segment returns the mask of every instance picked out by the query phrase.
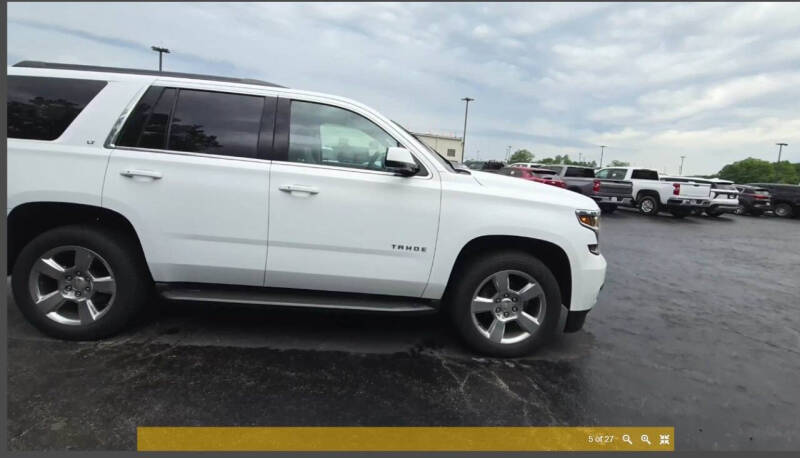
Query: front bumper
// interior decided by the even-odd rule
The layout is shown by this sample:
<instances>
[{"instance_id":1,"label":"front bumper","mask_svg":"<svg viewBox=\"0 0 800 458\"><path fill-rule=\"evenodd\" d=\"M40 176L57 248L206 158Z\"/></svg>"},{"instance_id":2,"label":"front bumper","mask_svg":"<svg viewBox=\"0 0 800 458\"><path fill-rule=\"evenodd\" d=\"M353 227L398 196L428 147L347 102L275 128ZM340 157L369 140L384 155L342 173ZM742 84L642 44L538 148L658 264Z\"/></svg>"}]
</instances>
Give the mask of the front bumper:
<instances>
[{"instance_id":1,"label":"front bumper","mask_svg":"<svg viewBox=\"0 0 800 458\"><path fill-rule=\"evenodd\" d=\"M734 203L724 202L726 203L716 203L712 201L712 202L707 209L723 213L732 213L736 212L739 207L738 202Z\"/></svg>"},{"instance_id":2,"label":"front bumper","mask_svg":"<svg viewBox=\"0 0 800 458\"><path fill-rule=\"evenodd\" d=\"M670 198L667 203L667 207L690 208L706 208L710 205L710 201L707 199L699 199L677 198Z\"/></svg>"},{"instance_id":3,"label":"front bumper","mask_svg":"<svg viewBox=\"0 0 800 458\"><path fill-rule=\"evenodd\" d=\"M605 259L602 254L598 255L592 254L585 248L585 255L581 256L580 262L573 262L572 277L572 295L569 309L570 313L589 310L596 304L599 292L605 282L607 264Z\"/></svg>"},{"instance_id":4,"label":"front bumper","mask_svg":"<svg viewBox=\"0 0 800 458\"><path fill-rule=\"evenodd\" d=\"M622 205L625 200L631 198L631 196L607 195L598 195L594 194L589 196L598 203L611 204Z\"/></svg>"}]
</instances>

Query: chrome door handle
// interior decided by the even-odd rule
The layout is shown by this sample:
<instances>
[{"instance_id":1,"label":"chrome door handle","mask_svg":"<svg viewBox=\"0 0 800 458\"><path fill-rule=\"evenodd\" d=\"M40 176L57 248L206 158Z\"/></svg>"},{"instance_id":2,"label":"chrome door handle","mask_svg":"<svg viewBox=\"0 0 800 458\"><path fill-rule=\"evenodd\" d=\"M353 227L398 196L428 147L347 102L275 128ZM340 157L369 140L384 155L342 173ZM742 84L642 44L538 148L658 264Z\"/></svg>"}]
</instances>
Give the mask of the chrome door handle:
<instances>
[{"instance_id":1,"label":"chrome door handle","mask_svg":"<svg viewBox=\"0 0 800 458\"><path fill-rule=\"evenodd\" d=\"M315 187L299 185L281 185L278 189L284 192L292 193L293 192L298 192L307 193L313 195L319 194L319 190Z\"/></svg>"},{"instance_id":2,"label":"chrome door handle","mask_svg":"<svg viewBox=\"0 0 800 458\"><path fill-rule=\"evenodd\" d=\"M143 170L125 169L120 172L120 175L127 177L144 177L151 178L155 180L157 179L161 179L163 176L161 172L147 170Z\"/></svg>"}]
</instances>

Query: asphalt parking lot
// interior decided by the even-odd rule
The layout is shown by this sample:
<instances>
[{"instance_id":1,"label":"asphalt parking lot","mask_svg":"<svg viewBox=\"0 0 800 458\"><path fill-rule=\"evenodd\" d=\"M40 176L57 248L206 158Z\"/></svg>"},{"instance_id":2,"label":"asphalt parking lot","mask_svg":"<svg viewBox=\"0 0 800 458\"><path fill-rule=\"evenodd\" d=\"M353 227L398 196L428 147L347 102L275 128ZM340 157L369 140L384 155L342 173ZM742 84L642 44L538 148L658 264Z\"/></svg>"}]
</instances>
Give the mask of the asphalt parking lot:
<instances>
[{"instance_id":1,"label":"asphalt parking lot","mask_svg":"<svg viewBox=\"0 0 800 458\"><path fill-rule=\"evenodd\" d=\"M253 309L197 304L161 304L160 311L124 335L98 343L61 342L44 337L24 321L14 305L9 307L8 351L9 355L8 396L9 448L13 450L64 449L135 449L135 426L178 425L425 426L539 425L676 426L676 449L731 450L797 449L800 421L800 221L727 215L718 219L695 217L679 220L667 215L651 218L621 210L603 219L601 247L609 263L607 283L583 331L564 337L535 356L510 361L476 357L463 348L442 316L399 317L278 309Z\"/></svg>"}]
</instances>

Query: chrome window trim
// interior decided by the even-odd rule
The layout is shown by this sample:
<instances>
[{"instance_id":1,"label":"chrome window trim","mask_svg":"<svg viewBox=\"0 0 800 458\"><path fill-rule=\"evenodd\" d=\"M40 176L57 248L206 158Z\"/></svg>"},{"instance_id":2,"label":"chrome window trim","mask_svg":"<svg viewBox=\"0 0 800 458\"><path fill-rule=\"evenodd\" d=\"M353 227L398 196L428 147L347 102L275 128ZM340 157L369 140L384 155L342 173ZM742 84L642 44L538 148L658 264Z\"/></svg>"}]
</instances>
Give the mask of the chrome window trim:
<instances>
[{"instance_id":1,"label":"chrome window trim","mask_svg":"<svg viewBox=\"0 0 800 458\"><path fill-rule=\"evenodd\" d=\"M110 145L110 149L156 153L183 156L218 159L222 159L262 163L278 163L292 166L324 169L389 176L397 177L401 176L390 172L379 171L327 165L295 162L233 156L170 150ZM432 179L433 175L429 170L427 176L421 176L403 177L414 179Z\"/></svg>"},{"instance_id":2,"label":"chrome window trim","mask_svg":"<svg viewBox=\"0 0 800 458\"><path fill-rule=\"evenodd\" d=\"M207 158L218 159L236 160L240 161L268 163L272 162L271 160L267 159L244 157L239 156L221 155L171 150L147 148L122 146L116 146L112 144L108 148L119 150L137 151L182 156L187 156Z\"/></svg>"},{"instance_id":3,"label":"chrome window trim","mask_svg":"<svg viewBox=\"0 0 800 458\"><path fill-rule=\"evenodd\" d=\"M426 166L427 176L419 176L403 177L400 175L390 172L355 168L343 166L335 166L329 165L308 163L277 160L273 160L272 162L291 166L313 168L360 173L397 177L408 179L416 179L425 180L432 179L433 174Z\"/></svg>"},{"instance_id":4,"label":"chrome window trim","mask_svg":"<svg viewBox=\"0 0 800 458\"><path fill-rule=\"evenodd\" d=\"M109 132L104 143L104 147L110 149L115 149L117 148L115 144L121 132L121 130L130 115L134 110L136 106L148 89L154 85L151 84L146 85L136 93L132 99L119 116Z\"/></svg>"}]
</instances>

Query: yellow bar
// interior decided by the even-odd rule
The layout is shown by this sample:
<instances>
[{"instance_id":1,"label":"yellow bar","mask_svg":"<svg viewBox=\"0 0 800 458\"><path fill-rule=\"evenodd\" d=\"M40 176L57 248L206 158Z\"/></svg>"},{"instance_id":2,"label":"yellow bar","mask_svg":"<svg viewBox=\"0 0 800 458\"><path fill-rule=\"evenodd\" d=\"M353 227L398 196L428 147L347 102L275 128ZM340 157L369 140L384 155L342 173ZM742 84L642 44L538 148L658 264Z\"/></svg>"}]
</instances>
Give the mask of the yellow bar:
<instances>
[{"instance_id":1,"label":"yellow bar","mask_svg":"<svg viewBox=\"0 0 800 458\"><path fill-rule=\"evenodd\" d=\"M674 451L674 427L137 427L137 447L139 451L605 451Z\"/></svg>"}]
</instances>

